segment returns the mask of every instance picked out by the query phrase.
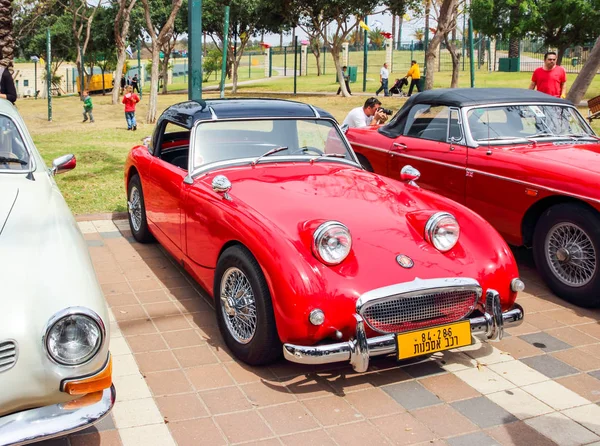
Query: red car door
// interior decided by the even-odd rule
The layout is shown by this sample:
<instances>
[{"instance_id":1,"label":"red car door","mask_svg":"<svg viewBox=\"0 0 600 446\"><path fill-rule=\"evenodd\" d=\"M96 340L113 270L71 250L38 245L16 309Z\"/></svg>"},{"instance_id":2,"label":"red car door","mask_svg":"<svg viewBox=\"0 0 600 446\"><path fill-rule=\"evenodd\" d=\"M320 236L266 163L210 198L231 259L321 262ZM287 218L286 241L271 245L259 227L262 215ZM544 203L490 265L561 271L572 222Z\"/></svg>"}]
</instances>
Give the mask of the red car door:
<instances>
[{"instance_id":1,"label":"red car door","mask_svg":"<svg viewBox=\"0 0 600 446\"><path fill-rule=\"evenodd\" d=\"M396 138L389 148L390 152L388 174L392 178L400 179L401 168L408 164L418 169L422 173L418 183L422 187L447 197L461 203L465 203L465 183L467 156L467 150L464 144L464 138L458 110L444 106L432 106L424 104L417 104L411 111L403 134Z\"/></svg>"},{"instance_id":2,"label":"red car door","mask_svg":"<svg viewBox=\"0 0 600 446\"><path fill-rule=\"evenodd\" d=\"M147 180L144 184L144 196L146 207L147 216L154 224L156 228L174 244L176 248L183 251L181 229L182 225L181 210L182 193L184 184L183 181L187 174L186 170L169 163L159 158L155 158L150 168Z\"/></svg>"}]
</instances>

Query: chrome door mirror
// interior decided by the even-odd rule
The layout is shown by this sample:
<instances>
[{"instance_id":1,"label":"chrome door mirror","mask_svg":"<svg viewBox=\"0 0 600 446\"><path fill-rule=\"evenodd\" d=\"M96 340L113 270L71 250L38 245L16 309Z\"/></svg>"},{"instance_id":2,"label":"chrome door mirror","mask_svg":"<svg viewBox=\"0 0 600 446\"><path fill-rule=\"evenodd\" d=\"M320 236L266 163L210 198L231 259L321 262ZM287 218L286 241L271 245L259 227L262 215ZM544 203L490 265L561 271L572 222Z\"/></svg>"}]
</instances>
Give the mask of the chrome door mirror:
<instances>
[{"instance_id":1,"label":"chrome door mirror","mask_svg":"<svg viewBox=\"0 0 600 446\"><path fill-rule=\"evenodd\" d=\"M420 174L419 170L409 165L406 165L401 169L400 176L401 181L406 182L413 185L416 185L416 181L420 178Z\"/></svg>"},{"instance_id":2,"label":"chrome door mirror","mask_svg":"<svg viewBox=\"0 0 600 446\"><path fill-rule=\"evenodd\" d=\"M57 158L53 160L52 165L51 171L52 175L60 174L73 169L76 167L76 157L72 154L68 154Z\"/></svg>"},{"instance_id":3,"label":"chrome door mirror","mask_svg":"<svg viewBox=\"0 0 600 446\"><path fill-rule=\"evenodd\" d=\"M232 185L230 181L226 176L222 175L218 175L213 178L212 185L213 191L218 193L223 194L224 199L231 201L231 198L228 193L231 189Z\"/></svg>"}]
</instances>

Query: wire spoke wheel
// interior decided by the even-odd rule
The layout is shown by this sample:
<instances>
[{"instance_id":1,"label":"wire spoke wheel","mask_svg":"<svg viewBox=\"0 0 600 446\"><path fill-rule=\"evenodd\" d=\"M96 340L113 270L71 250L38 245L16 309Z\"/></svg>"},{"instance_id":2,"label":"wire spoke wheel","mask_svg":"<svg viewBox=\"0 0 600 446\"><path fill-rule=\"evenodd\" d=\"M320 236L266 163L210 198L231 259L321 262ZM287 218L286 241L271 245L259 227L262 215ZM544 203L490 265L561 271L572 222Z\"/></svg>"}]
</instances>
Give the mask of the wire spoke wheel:
<instances>
[{"instance_id":1,"label":"wire spoke wheel","mask_svg":"<svg viewBox=\"0 0 600 446\"><path fill-rule=\"evenodd\" d=\"M141 195L139 190L136 186L132 186L130 192L128 207L130 218L131 223L135 231L139 231L141 229L142 219L142 212Z\"/></svg>"},{"instance_id":2,"label":"wire spoke wheel","mask_svg":"<svg viewBox=\"0 0 600 446\"><path fill-rule=\"evenodd\" d=\"M235 267L231 267L225 271L221 281L220 294L221 309L227 329L235 340L242 344L247 344L252 340L256 332L257 326L257 315L256 302L254 294L248 278L243 271Z\"/></svg>"},{"instance_id":3,"label":"wire spoke wheel","mask_svg":"<svg viewBox=\"0 0 600 446\"><path fill-rule=\"evenodd\" d=\"M596 252L590 236L579 226L573 223L567 222L561 222L553 226L548 232L545 239L544 250L547 262L555 276L563 283L572 287L582 287L589 283L595 275L598 265Z\"/></svg>"}]
</instances>

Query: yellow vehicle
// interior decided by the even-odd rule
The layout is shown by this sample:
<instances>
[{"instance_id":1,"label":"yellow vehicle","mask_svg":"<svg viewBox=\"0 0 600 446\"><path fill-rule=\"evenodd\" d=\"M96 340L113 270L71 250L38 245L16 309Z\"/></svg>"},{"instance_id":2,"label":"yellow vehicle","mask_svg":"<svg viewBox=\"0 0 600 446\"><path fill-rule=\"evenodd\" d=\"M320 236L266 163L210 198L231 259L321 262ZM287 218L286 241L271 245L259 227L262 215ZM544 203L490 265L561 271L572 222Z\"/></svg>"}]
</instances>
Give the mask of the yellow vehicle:
<instances>
[{"instance_id":1,"label":"yellow vehicle","mask_svg":"<svg viewBox=\"0 0 600 446\"><path fill-rule=\"evenodd\" d=\"M86 75L84 78L84 90L87 90L91 93L101 93L105 92L112 91L113 85L113 73L105 73L104 75L100 74L93 74L89 80L89 85L88 82L88 78ZM78 92L80 93L81 87L81 83L78 75L76 78L76 83Z\"/></svg>"}]
</instances>

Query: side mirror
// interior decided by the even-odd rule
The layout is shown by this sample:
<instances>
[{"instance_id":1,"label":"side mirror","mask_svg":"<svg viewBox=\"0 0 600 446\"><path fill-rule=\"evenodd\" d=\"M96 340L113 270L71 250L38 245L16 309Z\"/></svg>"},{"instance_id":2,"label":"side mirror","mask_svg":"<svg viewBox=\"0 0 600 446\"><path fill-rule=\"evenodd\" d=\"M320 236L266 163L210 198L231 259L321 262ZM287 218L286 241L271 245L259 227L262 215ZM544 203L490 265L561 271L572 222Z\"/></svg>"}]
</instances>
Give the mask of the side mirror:
<instances>
[{"instance_id":1,"label":"side mirror","mask_svg":"<svg viewBox=\"0 0 600 446\"><path fill-rule=\"evenodd\" d=\"M142 139L142 144L147 147L149 147L151 142L151 136L147 136L143 138Z\"/></svg>"},{"instance_id":2,"label":"side mirror","mask_svg":"<svg viewBox=\"0 0 600 446\"><path fill-rule=\"evenodd\" d=\"M57 158L53 160L52 165L51 173L54 175L66 172L75 168L76 166L76 157L72 154L68 154Z\"/></svg>"},{"instance_id":3,"label":"side mirror","mask_svg":"<svg viewBox=\"0 0 600 446\"><path fill-rule=\"evenodd\" d=\"M401 181L406 182L412 185L416 185L416 181L420 178L420 171L410 165L406 165L401 169L400 176Z\"/></svg>"},{"instance_id":4,"label":"side mirror","mask_svg":"<svg viewBox=\"0 0 600 446\"><path fill-rule=\"evenodd\" d=\"M222 175L218 175L213 178L212 185L213 191L222 194L224 199L231 201L231 198L228 193L231 189L232 185L230 181L226 176Z\"/></svg>"}]
</instances>

